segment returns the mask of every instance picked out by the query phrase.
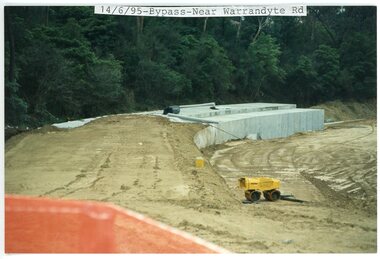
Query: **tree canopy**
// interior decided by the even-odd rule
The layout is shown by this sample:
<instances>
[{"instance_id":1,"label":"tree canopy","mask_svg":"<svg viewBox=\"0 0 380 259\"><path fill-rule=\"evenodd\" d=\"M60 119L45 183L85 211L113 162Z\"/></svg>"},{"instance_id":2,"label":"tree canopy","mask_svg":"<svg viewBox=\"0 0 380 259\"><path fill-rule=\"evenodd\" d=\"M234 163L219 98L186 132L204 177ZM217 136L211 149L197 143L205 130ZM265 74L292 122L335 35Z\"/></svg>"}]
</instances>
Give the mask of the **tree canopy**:
<instances>
[{"instance_id":1,"label":"tree canopy","mask_svg":"<svg viewBox=\"0 0 380 259\"><path fill-rule=\"evenodd\" d=\"M178 18L138 17L95 15L92 7L5 7L5 119L7 124L34 127L48 123L108 114L160 108L170 104L183 104L214 101L220 104L235 102L290 102L304 107L331 100L376 98L376 7L356 6L340 7L308 7L308 15L304 17L234 17L212 18Z\"/></svg>"}]
</instances>

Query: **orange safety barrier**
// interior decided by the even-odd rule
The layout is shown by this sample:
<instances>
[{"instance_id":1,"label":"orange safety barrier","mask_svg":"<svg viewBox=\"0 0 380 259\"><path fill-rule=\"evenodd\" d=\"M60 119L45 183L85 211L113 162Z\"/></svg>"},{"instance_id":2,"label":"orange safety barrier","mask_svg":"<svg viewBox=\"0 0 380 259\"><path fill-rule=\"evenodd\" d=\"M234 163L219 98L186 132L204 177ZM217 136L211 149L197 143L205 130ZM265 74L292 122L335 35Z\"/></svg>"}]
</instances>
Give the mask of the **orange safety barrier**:
<instances>
[{"instance_id":1,"label":"orange safety barrier","mask_svg":"<svg viewBox=\"0 0 380 259\"><path fill-rule=\"evenodd\" d=\"M21 196L5 195L5 253L12 253L224 253L228 251L194 236L160 223L138 213L105 203L84 201L59 200L44 198L36 198Z\"/></svg>"}]
</instances>

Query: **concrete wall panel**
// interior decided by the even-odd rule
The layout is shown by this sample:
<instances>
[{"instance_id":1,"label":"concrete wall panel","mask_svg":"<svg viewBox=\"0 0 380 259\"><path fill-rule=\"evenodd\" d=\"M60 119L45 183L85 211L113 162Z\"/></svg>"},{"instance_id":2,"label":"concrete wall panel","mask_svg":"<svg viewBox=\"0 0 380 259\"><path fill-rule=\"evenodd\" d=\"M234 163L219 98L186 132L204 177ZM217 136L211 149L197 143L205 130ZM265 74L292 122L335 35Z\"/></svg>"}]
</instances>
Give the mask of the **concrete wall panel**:
<instances>
[{"instance_id":1,"label":"concrete wall panel","mask_svg":"<svg viewBox=\"0 0 380 259\"><path fill-rule=\"evenodd\" d=\"M324 111L319 109L290 109L288 110L275 110L232 115L231 114L229 120L226 115L223 120L219 120L219 124L207 127L196 134L194 140L199 149L211 145L224 143L229 140L246 138L249 134L257 134L263 139L268 139L286 137L298 132L319 130L323 129ZM217 120L214 116L212 120Z\"/></svg>"}]
</instances>

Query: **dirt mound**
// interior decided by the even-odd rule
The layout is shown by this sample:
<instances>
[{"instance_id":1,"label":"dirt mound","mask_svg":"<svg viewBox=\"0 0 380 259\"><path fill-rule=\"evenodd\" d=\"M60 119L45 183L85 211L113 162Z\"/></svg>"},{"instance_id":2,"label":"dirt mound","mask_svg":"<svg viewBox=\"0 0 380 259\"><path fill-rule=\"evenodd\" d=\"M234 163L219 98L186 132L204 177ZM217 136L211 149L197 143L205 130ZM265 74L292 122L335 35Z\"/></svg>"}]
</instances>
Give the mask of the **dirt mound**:
<instances>
[{"instance_id":1,"label":"dirt mound","mask_svg":"<svg viewBox=\"0 0 380 259\"><path fill-rule=\"evenodd\" d=\"M5 150L6 150L10 147L12 147L22 140L25 137L31 134L49 134L53 132L64 131L67 129L61 129L50 125L46 125L44 126L39 128L33 129L27 129L9 128L5 128L5 142L6 140Z\"/></svg>"},{"instance_id":2,"label":"dirt mound","mask_svg":"<svg viewBox=\"0 0 380 259\"><path fill-rule=\"evenodd\" d=\"M21 129L19 128L6 126L4 129L4 131L5 141L6 141L12 137L16 135L27 131L26 129Z\"/></svg>"},{"instance_id":3,"label":"dirt mound","mask_svg":"<svg viewBox=\"0 0 380 259\"><path fill-rule=\"evenodd\" d=\"M349 101L348 102L336 101L329 102L315 106L310 108L321 108L325 110L325 122L341 121L345 120L366 119L375 119L377 110L376 105L376 99L365 102Z\"/></svg>"},{"instance_id":4,"label":"dirt mound","mask_svg":"<svg viewBox=\"0 0 380 259\"><path fill-rule=\"evenodd\" d=\"M197 124L172 123L163 118L150 116L117 115L99 119L79 128L64 130L43 130L36 134L26 133L11 138L5 145L5 193L62 198L105 201L137 211L175 227L187 231L235 252L376 252L376 217L360 210L330 204L319 187L303 177L301 171L314 179L321 179L325 172L343 178L347 173L355 182L362 177L354 172L366 172L363 183L365 188L369 187L366 195L373 198L373 161L376 143L376 130L370 130L370 125L354 124L346 128L334 128L321 132L302 134L285 139L251 142L237 141L225 144L219 149L199 151L193 142L193 135L204 126ZM284 190L310 202L302 204L283 201L243 205L243 191L236 188L237 177L242 173L249 175L254 172L268 174L272 172L284 182ZM206 156L214 157L201 169L195 168L195 157ZM347 157L345 166L335 163ZM346 182L333 182L336 186L344 187ZM340 143L339 153L335 153L335 144ZM360 185L352 185L353 195ZM351 158L357 167L351 168ZM327 179L324 186L331 184ZM341 167L344 171L334 170Z\"/></svg>"},{"instance_id":5,"label":"dirt mound","mask_svg":"<svg viewBox=\"0 0 380 259\"><path fill-rule=\"evenodd\" d=\"M16 140L6 144L6 192L69 198L87 198L106 201L114 201L121 196L142 200L173 199L180 203L184 200L194 199L199 200L207 206L222 206L228 198L224 192L215 196L218 191L213 187L223 185L223 180L208 167L198 170L194 166L195 157L201 155L193 143L192 136L203 127L195 124L187 125L170 123L165 118L141 116L109 116L95 121L83 127L71 130L59 130L48 128L44 128ZM12 179L17 176L27 177L28 181L20 185L14 185ZM205 184L212 182L218 184L211 184L206 189ZM213 198L203 199L206 195ZM18 162L21 157L23 162Z\"/></svg>"}]
</instances>

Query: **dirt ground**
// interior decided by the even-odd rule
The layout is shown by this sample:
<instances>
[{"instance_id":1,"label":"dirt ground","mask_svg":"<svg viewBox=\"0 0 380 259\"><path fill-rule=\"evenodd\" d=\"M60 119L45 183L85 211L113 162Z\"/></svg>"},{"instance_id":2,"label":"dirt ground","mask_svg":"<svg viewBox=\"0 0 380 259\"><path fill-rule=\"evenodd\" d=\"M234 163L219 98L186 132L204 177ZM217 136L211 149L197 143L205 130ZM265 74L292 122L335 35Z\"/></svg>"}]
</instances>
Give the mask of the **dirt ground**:
<instances>
[{"instance_id":1,"label":"dirt ground","mask_svg":"<svg viewBox=\"0 0 380 259\"><path fill-rule=\"evenodd\" d=\"M79 128L68 130L56 130L48 127L38 131L18 135L5 142L5 191L9 194L20 194L71 199L83 199L110 202L143 213L163 222L196 235L234 252L249 253L331 252L377 252L376 179L376 122L371 120L331 125L323 131L300 134L285 139L252 141L237 141L199 151L193 143L193 135L201 129L202 125L170 123L164 118L144 116L119 115L99 119ZM286 201L270 202L262 201L257 204L243 204L244 193L236 187L239 176L260 176L278 177L282 182L281 193L292 194L306 203L297 203ZM194 166L195 158L202 154L207 160L205 168L197 170Z\"/></svg>"},{"instance_id":2,"label":"dirt ground","mask_svg":"<svg viewBox=\"0 0 380 259\"><path fill-rule=\"evenodd\" d=\"M311 107L312 108L320 108L324 109L325 113L325 122L340 121L359 119L369 119L376 118L377 107L377 102L376 98L371 100L367 100L366 102L348 101L343 102L338 100L334 101L327 102L322 104Z\"/></svg>"}]
</instances>

